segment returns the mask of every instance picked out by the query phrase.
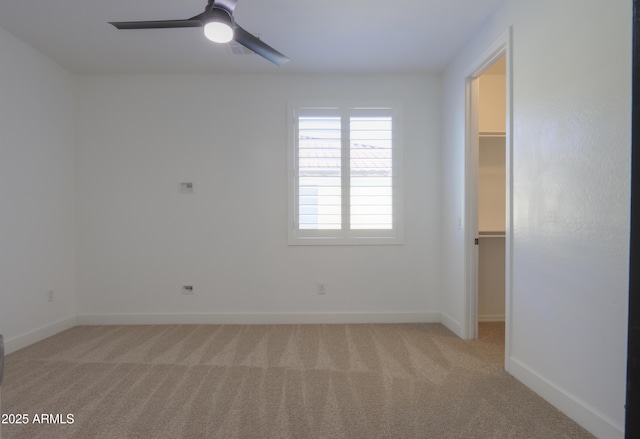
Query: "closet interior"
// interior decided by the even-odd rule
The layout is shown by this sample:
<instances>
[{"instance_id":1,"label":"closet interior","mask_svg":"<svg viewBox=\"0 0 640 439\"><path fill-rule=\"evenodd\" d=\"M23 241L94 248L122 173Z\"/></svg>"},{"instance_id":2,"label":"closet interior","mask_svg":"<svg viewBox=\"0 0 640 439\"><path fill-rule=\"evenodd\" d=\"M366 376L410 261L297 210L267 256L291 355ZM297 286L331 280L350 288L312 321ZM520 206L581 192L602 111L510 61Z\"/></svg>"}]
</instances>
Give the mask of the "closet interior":
<instances>
[{"instance_id":1,"label":"closet interior","mask_svg":"<svg viewBox=\"0 0 640 439\"><path fill-rule=\"evenodd\" d=\"M505 230L506 208L506 121L506 81L505 60L504 55L479 77L479 117L478 192L478 243L478 321L505 321Z\"/></svg>"}]
</instances>

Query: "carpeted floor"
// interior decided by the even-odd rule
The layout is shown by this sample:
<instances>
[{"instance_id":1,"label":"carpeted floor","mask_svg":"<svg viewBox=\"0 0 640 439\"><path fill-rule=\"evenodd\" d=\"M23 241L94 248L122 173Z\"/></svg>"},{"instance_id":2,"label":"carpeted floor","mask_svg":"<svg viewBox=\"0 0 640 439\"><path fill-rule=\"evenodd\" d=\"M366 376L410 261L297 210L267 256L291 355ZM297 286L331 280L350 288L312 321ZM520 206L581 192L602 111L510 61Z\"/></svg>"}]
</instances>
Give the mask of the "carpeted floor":
<instances>
[{"instance_id":1,"label":"carpeted floor","mask_svg":"<svg viewBox=\"0 0 640 439\"><path fill-rule=\"evenodd\" d=\"M2 425L2 439L80 438L466 438L590 438L587 432L503 371L504 324L484 324L480 328L480 339L473 341L460 340L440 324L364 325L319 325L227 326L187 325L147 326L78 326L8 356L2 392L2 412L28 415L29 425ZM73 423L61 424L50 421L69 421L72 414Z\"/></svg>"}]
</instances>

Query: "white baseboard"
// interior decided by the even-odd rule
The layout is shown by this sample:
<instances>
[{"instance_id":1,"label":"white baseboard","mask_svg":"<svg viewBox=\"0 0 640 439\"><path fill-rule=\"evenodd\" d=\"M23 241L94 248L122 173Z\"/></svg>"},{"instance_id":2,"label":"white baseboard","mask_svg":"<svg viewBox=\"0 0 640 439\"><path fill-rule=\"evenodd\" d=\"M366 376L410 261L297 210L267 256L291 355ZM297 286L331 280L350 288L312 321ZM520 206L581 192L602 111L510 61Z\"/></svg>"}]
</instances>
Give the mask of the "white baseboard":
<instances>
[{"instance_id":1,"label":"white baseboard","mask_svg":"<svg viewBox=\"0 0 640 439\"><path fill-rule=\"evenodd\" d=\"M585 402L556 384L550 381L515 358L511 357L507 362L507 371L524 384L598 438L605 438L609 439L624 438L624 427L620 425Z\"/></svg>"},{"instance_id":2,"label":"white baseboard","mask_svg":"<svg viewBox=\"0 0 640 439\"><path fill-rule=\"evenodd\" d=\"M478 322L505 322L505 316L504 314L502 315L478 315Z\"/></svg>"},{"instance_id":3,"label":"white baseboard","mask_svg":"<svg viewBox=\"0 0 640 439\"><path fill-rule=\"evenodd\" d=\"M460 323L454 320L444 313L440 313L440 322L451 331L460 338L464 338L462 330L462 327Z\"/></svg>"},{"instance_id":4,"label":"white baseboard","mask_svg":"<svg viewBox=\"0 0 640 439\"><path fill-rule=\"evenodd\" d=\"M274 314L263 313L251 314L238 313L218 314L79 314L75 320L78 325L135 325L158 324L341 324L382 323L440 323L441 319L440 313L432 313L296 313Z\"/></svg>"},{"instance_id":5,"label":"white baseboard","mask_svg":"<svg viewBox=\"0 0 640 439\"><path fill-rule=\"evenodd\" d=\"M76 317L72 317L65 319L29 332L20 336L5 340L5 354L10 354L23 348L52 336L58 333L76 326Z\"/></svg>"}]
</instances>

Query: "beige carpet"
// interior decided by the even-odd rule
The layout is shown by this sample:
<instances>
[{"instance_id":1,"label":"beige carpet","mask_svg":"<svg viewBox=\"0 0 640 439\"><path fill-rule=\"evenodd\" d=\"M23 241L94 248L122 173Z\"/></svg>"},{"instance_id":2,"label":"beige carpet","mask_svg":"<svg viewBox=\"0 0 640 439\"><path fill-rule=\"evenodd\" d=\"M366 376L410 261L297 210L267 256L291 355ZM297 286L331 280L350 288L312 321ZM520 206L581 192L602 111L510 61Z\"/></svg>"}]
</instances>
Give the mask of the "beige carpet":
<instances>
[{"instance_id":1,"label":"beige carpet","mask_svg":"<svg viewBox=\"0 0 640 439\"><path fill-rule=\"evenodd\" d=\"M592 436L503 371L503 324L481 324L479 341L462 341L440 324L407 324L399 325L331 325L215 326L197 325L76 327L8 356L2 394L2 412L29 415L29 425L2 425L2 439L25 438L350 438L586 438ZM51 414L54 420L67 420L67 414L73 415L73 424L42 423L41 414ZM32 423L36 414L40 423Z\"/></svg>"}]
</instances>

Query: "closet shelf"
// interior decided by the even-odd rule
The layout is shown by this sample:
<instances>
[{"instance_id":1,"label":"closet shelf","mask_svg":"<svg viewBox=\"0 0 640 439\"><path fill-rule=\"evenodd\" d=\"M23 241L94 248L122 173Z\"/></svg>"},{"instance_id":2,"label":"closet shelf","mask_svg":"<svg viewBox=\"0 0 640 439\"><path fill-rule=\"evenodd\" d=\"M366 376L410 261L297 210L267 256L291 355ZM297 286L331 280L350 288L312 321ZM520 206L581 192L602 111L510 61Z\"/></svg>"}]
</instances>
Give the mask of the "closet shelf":
<instances>
[{"instance_id":1,"label":"closet shelf","mask_svg":"<svg viewBox=\"0 0 640 439\"><path fill-rule=\"evenodd\" d=\"M482 131L478 133L480 137L505 137L506 135L506 133L505 132L495 131Z\"/></svg>"},{"instance_id":2,"label":"closet shelf","mask_svg":"<svg viewBox=\"0 0 640 439\"><path fill-rule=\"evenodd\" d=\"M481 238L504 238L505 236L505 232L503 231L479 231L478 233L478 237Z\"/></svg>"}]
</instances>

